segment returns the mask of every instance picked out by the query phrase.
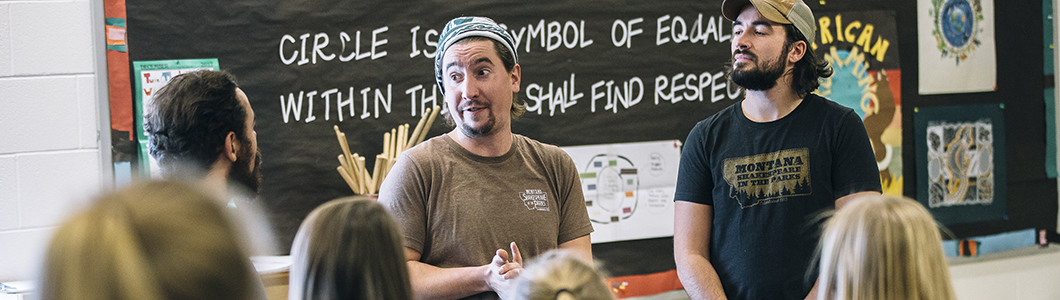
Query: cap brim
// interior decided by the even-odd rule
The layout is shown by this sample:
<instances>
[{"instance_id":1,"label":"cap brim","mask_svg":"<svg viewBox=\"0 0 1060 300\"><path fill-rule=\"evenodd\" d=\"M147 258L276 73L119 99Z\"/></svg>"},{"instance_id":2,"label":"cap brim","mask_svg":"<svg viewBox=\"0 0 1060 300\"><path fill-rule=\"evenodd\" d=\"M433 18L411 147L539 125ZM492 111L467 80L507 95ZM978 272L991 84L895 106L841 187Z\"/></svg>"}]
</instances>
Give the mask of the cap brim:
<instances>
[{"instance_id":1,"label":"cap brim","mask_svg":"<svg viewBox=\"0 0 1060 300\"><path fill-rule=\"evenodd\" d=\"M791 24L792 22L777 8L761 0L749 0L763 16L771 21L781 24Z\"/></svg>"},{"instance_id":2,"label":"cap brim","mask_svg":"<svg viewBox=\"0 0 1060 300\"><path fill-rule=\"evenodd\" d=\"M735 21L746 5L750 4L754 6L757 11L767 19L778 24L791 24L792 22L785 17L780 11L771 5L760 0L727 0L723 2L722 8L723 16L731 21Z\"/></svg>"},{"instance_id":3,"label":"cap brim","mask_svg":"<svg viewBox=\"0 0 1060 300\"><path fill-rule=\"evenodd\" d=\"M724 0L722 6L722 10L723 16L727 19L731 21L735 21L744 7L749 4L751 4L750 0Z\"/></svg>"}]
</instances>

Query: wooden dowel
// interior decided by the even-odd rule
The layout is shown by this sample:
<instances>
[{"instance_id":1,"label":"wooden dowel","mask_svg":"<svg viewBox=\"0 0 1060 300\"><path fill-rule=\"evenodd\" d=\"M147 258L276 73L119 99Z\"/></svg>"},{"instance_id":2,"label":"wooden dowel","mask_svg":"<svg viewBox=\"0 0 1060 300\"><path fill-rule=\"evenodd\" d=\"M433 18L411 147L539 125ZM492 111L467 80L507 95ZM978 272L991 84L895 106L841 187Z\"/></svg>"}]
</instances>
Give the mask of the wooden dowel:
<instances>
[{"instance_id":1,"label":"wooden dowel","mask_svg":"<svg viewBox=\"0 0 1060 300\"><path fill-rule=\"evenodd\" d=\"M439 108L438 106L434 106L430 116L425 124L424 129L420 133L415 144L423 143L428 132L436 118L438 114Z\"/></svg>"},{"instance_id":2,"label":"wooden dowel","mask_svg":"<svg viewBox=\"0 0 1060 300\"><path fill-rule=\"evenodd\" d=\"M352 165L351 155L347 139L345 134L339 130L338 126L334 124L333 128L336 133L336 135L345 158L349 161L346 162L351 165Z\"/></svg>"},{"instance_id":3,"label":"wooden dowel","mask_svg":"<svg viewBox=\"0 0 1060 300\"><path fill-rule=\"evenodd\" d=\"M379 177L380 171L386 158L383 154L378 154L376 158L370 183L369 188L369 193L374 194L378 186L378 182L381 181Z\"/></svg>"},{"instance_id":4,"label":"wooden dowel","mask_svg":"<svg viewBox=\"0 0 1060 300\"><path fill-rule=\"evenodd\" d=\"M337 171L341 174L340 175L348 185L354 193L356 193L356 189L355 184L353 180L348 173L344 168L340 166L341 167L337 167Z\"/></svg>"},{"instance_id":5,"label":"wooden dowel","mask_svg":"<svg viewBox=\"0 0 1060 300\"><path fill-rule=\"evenodd\" d=\"M400 132L399 137L397 140L398 146L398 150L395 157L407 149L407 144L409 132L409 124L406 123L400 126Z\"/></svg>"},{"instance_id":6,"label":"wooden dowel","mask_svg":"<svg viewBox=\"0 0 1060 300\"><path fill-rule=\"evenodd\" d=\"M354 191L359 194L364 194L363 187L360 183L362 181L361 177L361 173L358 167L357 160L358 154L354 152L353 157L347 158L348 162L348 166L347 171L353 181L355 187Z\"/></svg>"},{"instance_id":7,"label":"wooden dowel","mask_svg":"<svg viewBox=\"0 0 1060 300\"><path fill-rule=\"evenodd\" d=\"M394 140L393 138L394 145L394 149L391 156L388 156L388 158L392 158L396 156L396 154L401 152L402 150L403 144L404 143L400 142L402 138L404 129L402 125L398 125L396 128L396 134Z\"/></svg>"},{"instance_id":8,"label":"wooden dowel","mask_svg":"<svg viewBox=\"0 0 1060 300\"><path fill-rule=\"evenodd\" d=\"M351 155L349 151L348 150L344 152L344 157L347 161L347 163L352 169L353 165L353 159L355 155ZM343 141L344 139L345 142L346 138L345 132L341 134ZM347 148L349 147L347 143Z\"/></svg>"},{"instance_id":9,"label":"wooden dowel","mask_svg":"<svg viewBox=\"0 0 1060 300\"><path fill-rule=\"evenodd\" d=\"M389 171L390 162L394 160L387 158L380 163L384 166L381 169L379 177L377 181L376 185L377 191L379 187L380 188L382 183L388 175Z\"/></svg>"},{"instance_id":10,"label":"wooden dowel","mask_svg":"<svg viewBox=\"0 0 1060 300\"><path fill-rule=\"evenodd\" d=\"M410 137L407 142L407 148L411 148L416 145L416 141L419 137L420 133L423 129L425 123L431 112L432 108L428 108L423 114L418 122L416 126L410 135Z\"/></svg>"},{"instance_id":11,"label":"wooden dowel","mask_svg":"<svg viewBox=\"0 0 1060 300\"><path fill-rule=\"evenodd\" d=\"M358 183L363 194L368 194L368 187L370 179L370 175L366 169L365 164L366 160L365 157L358 157L356 162L360 175L361 173L360 180Z\"/></svg>"},{"instance_id":12,"label":"wooden dowel","mask_svg":"<svg viewBox=\"0 0 1060 300\"><path fill-rule=\"evenodd\" d=\"M396 147L397 149L396 143L397 137L397 130L396 128L392 128L390 134L391 138L389 147L390 145L389 151L386 152L387 156L386 156L388 159L393 157L396 152Z\"/></svg>"},{"instance_id":13,"label":"wooden dowel","mask_svg":"<svg viewBox=\"0 0 1060 300\"><path fill-rule=\"evenodd\" d=\"M346 175L345 179L355 193L363 193L363 188L358 184L359 180L357 175L360 172L355 172L356 165L354 163L355 155L351 155L350 150L346 136L339 128L336 124L332 127L335 132L341 148L344 153L337 158L340 160L340 168L344 168L346 171Z\"/></svg>"},{"instance_id":14,"label":"wooden dowel","mask_svg":"<svg viewBox=\"0 0 1060 300\"><path fill-rule=\"evenodd\" d=\"M344 155L340 154L340 155L336 156L340 163L340 166L348 172L348 173L352 171L352 166L350 166L347 159L346 159Z\"/></svg>"},{"instance_id":15,"label":"wooden dowel","mask_svg":"<svg viewBox=\"0 0 1060 300\"><path fill-rule=\"evenodd\" d=\"M342 150L343 150L343 154L347 154L347 158L350 152L347 140L343 137L345 137L344 133L343 133L339 130L337 125L335 125L334 128L339 143Z\"/></svg>"},{"instance_id":16,"label":"wooden dowel","mask_svg":"<svg viewBox=\"0 0 1060 300\"><path fill-rule=\"evenodd\" d=\"M333 128L335 132L338 139L338 141L344 153L344 154L348 154L349 150L348 145L346 140L342 138L343 133L340 131L338 126L334 124Z\"/></svg>"},{"instance_id":17,"label":"wooden dowel","mask_svg":"<svg viewBox=\"0 0 1060 300\"><path fill-rule=\"evenodd\" d=\"M391 143L391 135L389 132L385 132L383 136L383 149L381 155L388 156L389 154Z\"/></svg>"}]
</instances>

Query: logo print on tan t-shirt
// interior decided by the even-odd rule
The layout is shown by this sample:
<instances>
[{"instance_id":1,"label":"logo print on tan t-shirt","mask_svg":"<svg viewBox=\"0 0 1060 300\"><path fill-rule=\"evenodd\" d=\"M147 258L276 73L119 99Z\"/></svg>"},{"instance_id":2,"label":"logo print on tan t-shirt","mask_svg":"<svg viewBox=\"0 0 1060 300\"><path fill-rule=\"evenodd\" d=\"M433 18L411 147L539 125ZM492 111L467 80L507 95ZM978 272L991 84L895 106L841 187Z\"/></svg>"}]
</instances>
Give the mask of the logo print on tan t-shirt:
<instances>
[{"instance_id":1,"label":"logo print on tan t-shirt","mask_svg":"<svg viewBox=\"0 0 1060 300\"><path fill-rule=\"evenodd\" d=\"M528 189L520 193L520 198L528 209L529 210L545 211L549 211L549 208L547 194L541 190L537 189Z\"/></svg>"}]
</instances>

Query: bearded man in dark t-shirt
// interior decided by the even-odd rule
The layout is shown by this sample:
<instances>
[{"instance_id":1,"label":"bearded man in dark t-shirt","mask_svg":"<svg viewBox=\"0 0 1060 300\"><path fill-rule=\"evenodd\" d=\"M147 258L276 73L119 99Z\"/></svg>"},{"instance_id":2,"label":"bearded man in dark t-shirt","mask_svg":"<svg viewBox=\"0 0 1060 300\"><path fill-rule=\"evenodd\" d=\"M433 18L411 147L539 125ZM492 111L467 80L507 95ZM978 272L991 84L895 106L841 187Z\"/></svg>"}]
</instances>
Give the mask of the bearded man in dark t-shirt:
<instances>
[{"instance_id":1,"label":"bearded man in dark t-shirt","mask_svg":"<svg viewBox=\"0 0 1060 300\"><path fill-rule=\"evenodd\" d=\"M818 214L829 209L837 208L860 195L881 192L881 186L870 142L859 117L853 110L811 93L818 87L818 78L831 76L832 69L813 55L809 47L816 30L812 13L802 0L725 0L722 5L723 16L733 21L730 80L747 90L745 99L698 123L687 138L681 160L675 198L675 258L680 279L691 299L815 299L814 275L809 271L817 239Z\"/></svg>"}]
</instances>

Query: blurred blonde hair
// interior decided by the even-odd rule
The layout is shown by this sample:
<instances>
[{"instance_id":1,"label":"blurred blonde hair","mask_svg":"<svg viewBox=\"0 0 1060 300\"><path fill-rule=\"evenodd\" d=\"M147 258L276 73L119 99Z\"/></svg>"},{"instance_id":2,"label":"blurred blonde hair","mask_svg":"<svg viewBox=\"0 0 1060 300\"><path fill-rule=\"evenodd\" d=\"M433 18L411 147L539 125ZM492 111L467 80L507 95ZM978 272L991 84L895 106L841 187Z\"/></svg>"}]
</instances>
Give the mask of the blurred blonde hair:
<instances>
[{"instance_id":1,"label":"blurred blonde hair","mask_svg":"<svg viewBox=\"0 0 1060 300\"><path fill-rule=\"evenodd\" d=\"M41 295L46 300L85 299L264 299L262 291L256 288L259 284L239 235L218 201L195 189L183 184L172 182L149 182L135 185L98 199L84 211L72 217L57 230L48 249L43 271Z\"/></svg>"},{"instance_id":2,"label":"blurred blonde hair","mask_svg":"<svg viewBox=\"0 0 1060 300\"><path fill-rule=\"evenodd\" d=\"M517 299L538 300L568 299L589 300L610 300L614 299L607 285L603 280L604 276L595 268L578 259L574 253L560 249L553 249L542 254L530 262L518 277L514 293Z\"/></svg>"},{"instance_id":3,"label":"blurred blonde hair","mask_svg":"<svg viewBox=\"0 0 1060 300\"><path fill-rule=\"evenodd\" d=\"M871 299L950 300L955 298L948 271L948 265L942 249L939 228L929 212L917 201L899 196L873 195L854 199L841 208L826 223L818 249L820 254L820 268L818 300L867 300Z\"/></svg>"},{"instance_id":4,"label":"blurred blonde hair","mask_svg":"<svg viewBox=\"0 0 1060 300\"><path fill-rule=\"evenodd\" d=\"M354 196L330 201L314 209L302 223L293 241L291 252L293 263L291 267L288 299L294 300L309 299L352 299L375 300L412 299L412 293L402 241L402 237L397 224L380 204L365 196Z\"/></svg>"}]
</instances>

